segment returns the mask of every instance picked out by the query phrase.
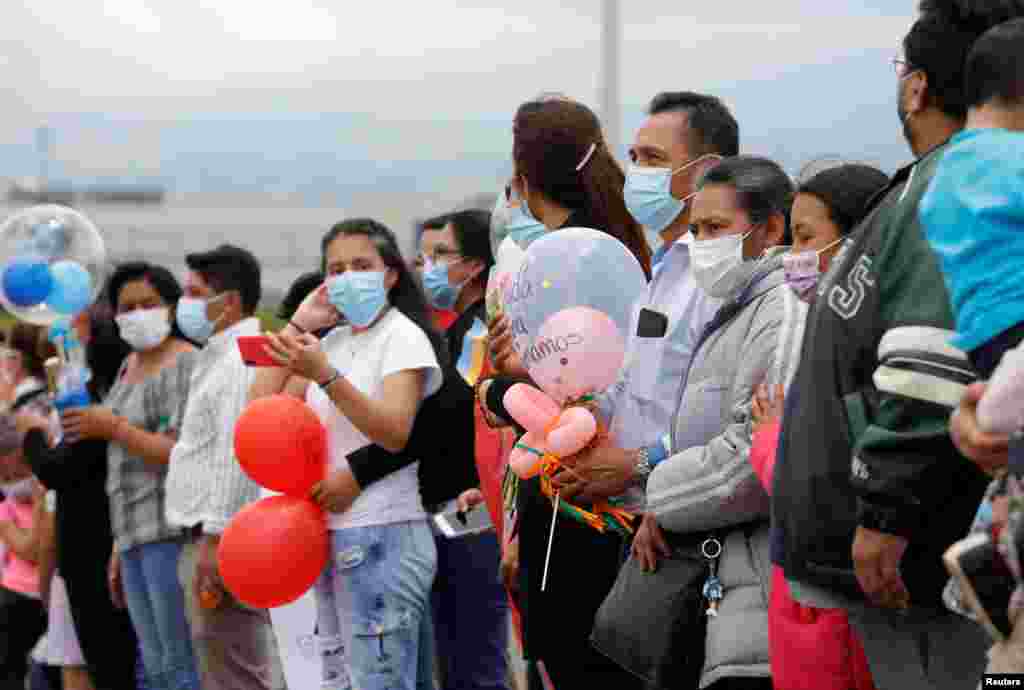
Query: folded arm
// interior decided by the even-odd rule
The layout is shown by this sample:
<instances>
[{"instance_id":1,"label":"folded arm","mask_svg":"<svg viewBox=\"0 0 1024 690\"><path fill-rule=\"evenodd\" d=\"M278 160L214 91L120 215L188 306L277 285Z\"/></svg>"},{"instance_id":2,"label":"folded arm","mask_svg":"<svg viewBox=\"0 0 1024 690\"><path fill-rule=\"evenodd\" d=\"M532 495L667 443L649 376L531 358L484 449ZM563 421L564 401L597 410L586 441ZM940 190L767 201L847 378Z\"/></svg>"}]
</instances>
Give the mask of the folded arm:
<instances>
[{"instance_id":1,"label":"folded arm","mask_svg":"<svg viewBox=\"0 0 1024 690\"><path fill-rule=\"evenodd\" d=\"M702 444L682 449L656 466L648 482L648 506L662 527L671 531L688 532L715 529L752 521L767 515L770 502L749 460L752 437L751 401L755 388L765 381L778 355L778 335L783 316L782 293L777 288L744 309L757 309L738 352L727 356L735 358L735 369L727 392L730 402L730 412L721 430ZM694 412L717 414L718 405L707 406L702 398L706 391L695 381L685 390L683 413L688 409L686 401L691 399Z\"/></svg>"}]
</instances>

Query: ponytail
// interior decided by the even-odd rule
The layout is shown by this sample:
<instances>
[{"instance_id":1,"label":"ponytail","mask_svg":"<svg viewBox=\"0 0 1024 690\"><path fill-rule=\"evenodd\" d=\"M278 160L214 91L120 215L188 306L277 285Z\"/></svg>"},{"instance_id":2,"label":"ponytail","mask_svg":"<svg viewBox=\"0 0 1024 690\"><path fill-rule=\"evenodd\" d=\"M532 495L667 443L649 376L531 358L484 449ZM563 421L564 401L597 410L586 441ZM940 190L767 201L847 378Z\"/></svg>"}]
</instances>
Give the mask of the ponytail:
<instances>
[{"instance_id":1,"label":"ponytail","mask_svg":"<svg viewBox=\"0 0 1024 690\"><path fill-rule=\"evenodd\" d=\"M641 225L632 216L626 207L623 195L625 175L602 141L597 147L590 159L579 173L585 197L586 211L596 225L622 242L637 259L644 271L646 277L650 281L651 273L652 254Z\"/></svg>"},{"instance_id":2,"label":"ponytail","mask_svg":"<svg viewBox=\"0 0 1024 690\"><path fill-rule=\"evenodd\" d=\"M607 148L597 116L583 104L565 98L534 100L519 107L513 122L513 156L517 173L529 180L531 190L535 189L549 200L565 208L585 215L595 228L618 239L633 253L649 280L651 273L651 252L641 227L626 209L623 193L625 174Z\"/></svg>"}]
</instances>

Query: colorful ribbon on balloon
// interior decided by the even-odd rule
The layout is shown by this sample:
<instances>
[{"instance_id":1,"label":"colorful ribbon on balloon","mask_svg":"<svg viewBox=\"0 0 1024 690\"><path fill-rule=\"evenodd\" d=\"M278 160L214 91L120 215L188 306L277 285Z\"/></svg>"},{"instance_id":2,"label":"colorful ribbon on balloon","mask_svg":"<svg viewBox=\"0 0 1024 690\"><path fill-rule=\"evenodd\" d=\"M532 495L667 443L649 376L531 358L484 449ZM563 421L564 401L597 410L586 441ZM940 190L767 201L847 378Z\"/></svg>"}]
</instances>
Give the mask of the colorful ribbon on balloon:
<instances>
[{"instance_id":1,"label":"colorful ribbon on balloon","mask_svg":"<svg viewBox=\"0 0 1024 690\"><path fill-rule=\"evenodd\" d=\"M558 512L581 524L586 525L602 533L610 530L623 536L630 536L633 532L632 523L635 516L631 513L615 506L610 501L599 501L591 506L591 510L587 510L558 496ZM575 473L572 469L562 463L560 458L551 453L527 446L520 441L516 443L516 447L536 455L541 458L540 486L542 493L549 499L553 500L558 493L552 483L553 477L562 472ZM506 505L515 505L515 497L518 492L518 478L510 470L506 475L503 487ZM591 394L576 400L567 402L564 407L593 405L595 398ZM607 436L607 432L603 424L599 423L598 432L587 447L591 447ZM556 416L545 431L545 436L556 426L559 420Z\"/></svg>"}]
</instances>

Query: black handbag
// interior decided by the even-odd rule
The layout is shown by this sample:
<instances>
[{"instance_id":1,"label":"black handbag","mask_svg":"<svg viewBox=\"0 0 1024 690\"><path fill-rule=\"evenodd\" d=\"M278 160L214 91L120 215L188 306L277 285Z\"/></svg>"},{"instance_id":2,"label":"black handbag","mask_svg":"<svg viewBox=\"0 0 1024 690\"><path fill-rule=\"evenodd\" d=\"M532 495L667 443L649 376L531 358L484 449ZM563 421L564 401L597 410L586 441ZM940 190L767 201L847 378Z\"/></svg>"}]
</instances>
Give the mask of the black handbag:
<instances>
[{"instance_id":1,"label":"black handbag","mask_svg":"<svg viewBox=\"0 0 1024 690\"><path fill-rule=\"evenodd\" d=\"M673 548L672 557L660 559L656 572L644 572L635 556L631 555L621 569L614 585L595 617L590 643L603 655L656 688L696 688L704 664L707 617L702 589L710 573L709 561L701 555L700 545L703 539L695 542L691 534L683 545L673 545L673 535L665 533L666 540Z\"/></svg>"}]
</instances>

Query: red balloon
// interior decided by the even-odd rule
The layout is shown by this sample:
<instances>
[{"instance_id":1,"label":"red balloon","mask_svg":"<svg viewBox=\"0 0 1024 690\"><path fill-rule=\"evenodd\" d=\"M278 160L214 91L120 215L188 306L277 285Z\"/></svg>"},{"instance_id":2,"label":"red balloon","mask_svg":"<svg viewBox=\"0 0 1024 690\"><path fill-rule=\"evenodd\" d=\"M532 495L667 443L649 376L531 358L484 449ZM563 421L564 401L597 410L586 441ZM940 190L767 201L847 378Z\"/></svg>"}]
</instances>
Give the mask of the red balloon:
<instances>
[{"instance_id":1,"label":"red balloon","mask_svg":"<svg viewBox=\"0 0 1024 690\"><path fill-rule=\"evenodd\" d=\"M326 470L327 442L324 426L310 407L293 396L280 394L256 400L249 404L236 422L234 442L235 452L243 469L250 478L267 489L297 497L306 497L316 483L324 479Z\"/></svg>"},{"instance_id":2,"label":"red balloon","mask_svg":"<svg viewBox=\"0 0 1024 690\"><path fill-rule=\"evenodd\" d=\"M247 506L233 517L222 535L217 551L218 565L224 585L239 600L255 608L272 608L294 602L313 586L328 563L329 539L326 518L322 510L312 501L283 495L265 498Z\"/></svg>"},{"instance_id":3,"label":"red balloon","mask_svg":"<svg viewBox=\"0 0 1024 690\"><path fill-rule=\"evenodd\" d=\"M442 332L447 330L454 322L458 317L458 313L448 310L439 310L431 309L431 315L433 318L435 326Z\"/></svg>"}]
</instances>

